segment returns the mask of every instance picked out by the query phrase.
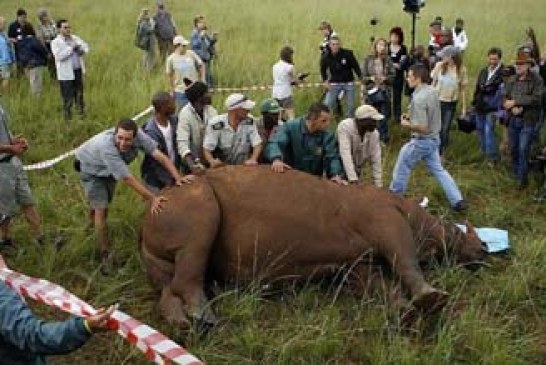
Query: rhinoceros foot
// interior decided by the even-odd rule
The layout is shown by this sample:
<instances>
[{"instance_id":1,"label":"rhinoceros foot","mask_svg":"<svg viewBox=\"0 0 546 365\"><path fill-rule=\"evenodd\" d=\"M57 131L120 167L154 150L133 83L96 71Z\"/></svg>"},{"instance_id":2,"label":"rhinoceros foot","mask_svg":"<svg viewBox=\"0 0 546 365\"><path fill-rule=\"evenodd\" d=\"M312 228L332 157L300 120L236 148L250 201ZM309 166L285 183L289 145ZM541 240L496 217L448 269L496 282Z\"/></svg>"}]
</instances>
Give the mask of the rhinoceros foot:
<instances>
[{"instance_id":1,"label":"rhinoceros foot","mask_svg":"<svg viewBox=\"0 0 546 365\"><path fill-rule=\"evenodd\" d=\"M169 287L165 286L162 291L161 300L160 298L159 307L162 315L167 321L170 325L178 327L182 329L188 329L191 327L191 323L187 317L184 310L183 304L180 298L174 295Z\"/></svg>"},{"instance_id":2,"label":"rhinoceros foot","mask_svg":"<svg viewBox=\"0 0 546 365\"><path fill-rule=\"evenodd\" d=\"M447 302L449 295L447 292L433 288L434 287L429 287L413 297L412 302L413 306L423 311L429 312L433 312L439 310L444 307Z\"/></svg>"}]
</instances>

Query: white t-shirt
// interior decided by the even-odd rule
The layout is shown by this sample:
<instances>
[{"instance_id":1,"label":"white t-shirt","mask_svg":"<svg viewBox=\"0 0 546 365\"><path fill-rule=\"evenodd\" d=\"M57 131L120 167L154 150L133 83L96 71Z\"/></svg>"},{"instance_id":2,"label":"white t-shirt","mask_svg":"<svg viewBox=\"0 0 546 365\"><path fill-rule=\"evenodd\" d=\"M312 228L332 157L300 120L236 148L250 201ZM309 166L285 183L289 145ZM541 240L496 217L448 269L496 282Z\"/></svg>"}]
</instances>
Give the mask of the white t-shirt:
<instances>
[{"instance_id":1,"label":"white t-shirt","mask_svg":"<svg viewBox=\"0 0 546 365\"><path fill-rule=\"evenodd\" d=\"M278 99L283 99L292 96L292 86L291 86L293 75L294 70L294 66L282 60L280 60L273 66L272 70L273 80L272 97Z\"/></svg>"},{"instance_id":2,"label":"white t-shirt","mask_svg":"<svg viewBox=\"0 0 546 365\"><path fill-rule=\"evenodd\" d=\"M173 143L172 128L170 123L165 127L158 123L156 124L163 135L163 136L166 142L168 158L169 157L174 163L175 159L175 153Z\"/></svg>"},{"instance_id":3,"label":"white t-shirt","mask_svg":"<svg viewBox=\"0 0 546 365\"><path fill-rule=\"evenodd\" d=\"M197 54L191 50L186 50L184 54L181 55L174 53L168 56L166 60L166 73L169 75L174 72L175 78L175 90L178 92L184 92L186 87L183 81L184 78L189 78L193 83L199 79L199 71L198 69L203 63Z\"/></svg>"}]
</instances>

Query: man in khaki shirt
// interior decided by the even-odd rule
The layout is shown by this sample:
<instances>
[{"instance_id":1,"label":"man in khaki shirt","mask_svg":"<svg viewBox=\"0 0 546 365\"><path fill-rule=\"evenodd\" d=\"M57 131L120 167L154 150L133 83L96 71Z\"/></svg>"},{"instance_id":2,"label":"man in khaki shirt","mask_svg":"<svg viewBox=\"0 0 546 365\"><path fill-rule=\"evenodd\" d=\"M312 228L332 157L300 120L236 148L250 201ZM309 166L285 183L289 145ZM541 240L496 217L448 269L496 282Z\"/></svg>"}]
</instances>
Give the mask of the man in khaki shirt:
<instances>
[{"instance_id":1,"label":"man in khaki shirt","mask_svg":"<svg viewBox=\"0 0 546 365\"><path fill-rule=\"evenodd\" d=\"M379 135L377 128L377 121L381 121L383 117L373 106L367 105L361 105L355 112L355 118L348 118L340 122L337 129L337 135L341 159L349 182L352 183L357 183L362 181L362 171L365 161L370 159L372 171L373 183L378 187L382 187L382 173L381 150Z\"/></svg>"}]
</instances>

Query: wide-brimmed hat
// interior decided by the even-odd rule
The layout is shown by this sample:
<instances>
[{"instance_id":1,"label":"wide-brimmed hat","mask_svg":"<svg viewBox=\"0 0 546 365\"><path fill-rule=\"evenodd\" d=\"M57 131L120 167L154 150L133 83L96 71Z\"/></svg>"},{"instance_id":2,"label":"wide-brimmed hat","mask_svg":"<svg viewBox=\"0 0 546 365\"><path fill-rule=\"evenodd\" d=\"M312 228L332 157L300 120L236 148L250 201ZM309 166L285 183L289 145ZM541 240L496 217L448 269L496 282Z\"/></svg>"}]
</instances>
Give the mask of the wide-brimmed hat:
<instances>
[{"instance_id":1,"label":"wide-brimmed hat","mask_svg":"<svg viewBox=\"0 0 546 365\"><path fill-rule=\"evenodd\" d=\"M527 64L525 63L532 65L530 66L534 66L535 62L529 53L524 51L521 51L517 53L517 56L514 62L516 65Z\"/></svg>"},{"instance_id":2,"label":"wide-brimmed hat","mask_svg":"<svg viewBox=\"0 0 546 365\"><path fill-rule=\"evenodd\" d=\"M372 119L378 121L384 119L384 115L380 114L374 107L370 105L365 104L360 106L355 110L355 119Z\"/></svg>"},{"instance_id":3,"label":"wide-brimmed hat","mask_svg":"<svg viewBox=\"0 0 546 365\"><path fill-rule=\"evenodd\" d=\"M232 110L241 108L243 109L250 110L254 108L255 104L255 102L249 99L243 94L237 93L233 93L235 94L231 94L226 98L225 102L225 106L227 110Z\"/></svg>"}]
</instances>

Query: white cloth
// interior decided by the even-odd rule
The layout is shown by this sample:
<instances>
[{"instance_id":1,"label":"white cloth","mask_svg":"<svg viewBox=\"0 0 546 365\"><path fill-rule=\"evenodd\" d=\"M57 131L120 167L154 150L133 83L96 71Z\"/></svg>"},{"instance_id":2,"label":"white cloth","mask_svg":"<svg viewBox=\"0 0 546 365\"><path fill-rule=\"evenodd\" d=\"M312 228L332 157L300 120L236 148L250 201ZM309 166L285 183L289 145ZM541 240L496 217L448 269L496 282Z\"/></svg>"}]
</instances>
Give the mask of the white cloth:
<instances>
[{"instance_id":1,"label":"white cloth","mask_svg":"<svg viewBox=\"0 0 546 365\"><path fill-rule=\"evenodd\" d=\"M466 49L468 45L468 38L466 34L465 30L463 30L457 35L454 28L452 29L453 41L455 47L462 51L466 50Z\"/></svg>"},{"instance_id":2,"label":"white cloth","mask_svg":"<svg viewBox=\"0 0 546 365\"><path fill-rule=\"evenodd\" d=\"M292 83L294 75L294 66L282 60L280 60L273 66L272 70L273 80L272 97L278 99L283 99L292 96Z\"/></svg>"},{"instance_id":3,"label":"white cloth","mask_svg":"<svg viewBox=\"0 0 546 365\"><path fill-rule=\"evenodd\" d=\"M75 53L73 49L74 44L78 45L82 51L86 54L89 52L89 47L87 43L77 36L73 35L68 39L61 35L58 35L51 43L52 52L55 59L58 80L62 81L75 80L74 71L74 62L73 57L78 57L82 72L85 73L85 67L83 58Z\"/></svg>"},{"instance_id":4,"label":"white cloth","mask_svg":"<svg viewBox=\"0 0 546 365\"><path fill-rule=\"evenodd\" d=\"M364 138L361 138L353 118L349 118L340 122L337 129L337 136L339 145L339 149L342 162L349 181L360 181L362 173L363 166L366 160L370 160L371 164L373 181L375 186L382 187L382 173L381 150L379 134L377 129L372 132L368 132L364 134Z\"/></svg>"},{"instance_id":5,"label":"white cloth","mask_svg":"<svg viewBox=\"0 0 546 365\"><path fill-rule=\"evenodd\" d=\"M175 152L173 144L173 139L171 123L168 123L167 126L163 126L160 124L156 122L157 125L163 136L166 143L167 149L167 154L170 159L174 162L175 160Z\"/></svg>"}]
</instances>

